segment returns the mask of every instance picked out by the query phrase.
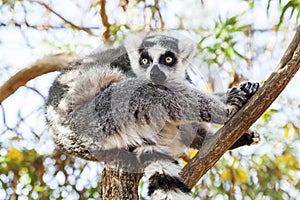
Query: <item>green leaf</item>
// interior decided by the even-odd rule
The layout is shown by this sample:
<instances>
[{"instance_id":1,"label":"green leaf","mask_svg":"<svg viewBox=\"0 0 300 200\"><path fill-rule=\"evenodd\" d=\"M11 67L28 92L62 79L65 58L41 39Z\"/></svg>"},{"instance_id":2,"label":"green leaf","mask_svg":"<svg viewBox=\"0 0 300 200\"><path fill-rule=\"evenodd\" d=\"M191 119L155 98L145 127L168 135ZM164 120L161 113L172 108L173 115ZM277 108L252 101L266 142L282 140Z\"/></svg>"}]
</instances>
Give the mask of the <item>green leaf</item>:
<instances>
[{"instance_id":1,"label":"green leaf","mask_svg":"<svg viewBox=\"0 0 300 200\"><path fill-rule=\"evenodd\" d=\"M291 0L283 6L281 15L280 16L279 23L277 25L277 30L278 30L280 26L283 22L284 17L288 9L291 8L290 18L291 18L296 10L299 13L296 16L298 21L298 19L300 14L299 15L300 9L300 0Z\"/></svg>"}]
</instances>

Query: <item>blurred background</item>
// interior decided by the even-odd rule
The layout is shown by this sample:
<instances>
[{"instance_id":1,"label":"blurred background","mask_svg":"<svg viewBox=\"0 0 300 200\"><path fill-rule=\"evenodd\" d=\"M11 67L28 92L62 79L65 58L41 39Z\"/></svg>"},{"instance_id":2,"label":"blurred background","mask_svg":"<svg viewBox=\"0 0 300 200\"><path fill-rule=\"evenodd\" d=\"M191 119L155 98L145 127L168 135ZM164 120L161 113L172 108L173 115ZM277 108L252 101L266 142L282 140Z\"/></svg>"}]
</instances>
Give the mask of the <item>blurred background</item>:
<instances>
[{"instance_id":1,"label":"blurred background","mask_svg":"<svg viewBox=\"0 0 300 200\"><path fill-rule=\"evenodd\" d=\"M12 75L36 62L53 54L66 54L71 52L83 56L109 45L120 44L128 31L145 29L158 30L170 29L179 30L182 34L189 35L197 44L198 52L190 72L199 88L209 91L225 91L230 87L244 80L264 82L276 67L299 25L300 0L229 0L225 1L209 0L107 0L0 0L0 85L4 84ZM35 78L0 103L0 199L17 199L21 200L32 199L99 199L99 185L103 163L89 162L71 157L55 150L55 146L46 128L44 114L44 102L51 84L59 72L53 72ZM262 142L256 146L244 147L226 153L219 161L199 182L192 190L194 199L300 199L300 94L299 90L300 76L299 71L282 94L253 126L261 133ZM147 199L146 183L143 178L140 183L140 199ZM192 156L196 153L189 149L188 153ZM187 164L181 160L182 165Z\"/></svg>"}]
</instances>

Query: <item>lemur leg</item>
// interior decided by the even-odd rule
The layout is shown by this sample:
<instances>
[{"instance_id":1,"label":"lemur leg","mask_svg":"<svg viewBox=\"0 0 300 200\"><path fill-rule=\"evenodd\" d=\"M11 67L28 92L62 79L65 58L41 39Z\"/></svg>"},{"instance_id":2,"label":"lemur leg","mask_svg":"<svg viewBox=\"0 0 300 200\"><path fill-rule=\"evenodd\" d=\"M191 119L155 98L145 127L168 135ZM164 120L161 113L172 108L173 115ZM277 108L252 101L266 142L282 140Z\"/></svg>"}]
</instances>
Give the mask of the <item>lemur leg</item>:
<instances>
[{"instance_id":1,"label":"lemur leg","mask_svg":"<svg viewBox=\"0 0 300 200\"><path fill-rule=\"evenodd\" d=\"M257 144L260 140L260 135L257 131L253 129L249 129L248 131L231 146L230 150L233 149L246 145L250 146L251 145Z\"/></svg>"},{"instance_id":2,"label":"lemur leg","mask_svg":"<svg viewBox=\"0 0 300 200\"><path fill-rule=\"evenodd\" d=\"M201 149L202 145L205 140L209 141L211 137L216 137L213 131L209 129L209 128L205 126L201 126L196 129L195 126L198 124L193 124L194 128L189 127L189 138L185 137L183 137L183 141L185 145L191 148L197 149ZM256 144L260 141L260 135L257 131L253 129L249 129L248 131L241 136L241 138L236 141L230 148L230 150L233 149L243 146L248 145L248 146ZM190 132L194 130L194 133ZM187 135L187 133L186 133L182 135ZM190 139L193 138L193 140Z\"/></svg>"},{"instance_id":3,"label":"lemur leg","mask_svg":"<svg viewBox=\"0 0 300 200\"><path fill-rule=\"evenodd\" d=\"M137 155L138 159L144 167L144 172L148 180L149 184L149 189L148 193L152 200L164 199L173 200L191 200L193 199L190 194L190 190L184 183L182 177L178 174L181 172L181 168L178 164L177 161L168 155L164 154L157 146L154 145L150 146L138 147L135 151Z\"/></svg>"}]
</instances>

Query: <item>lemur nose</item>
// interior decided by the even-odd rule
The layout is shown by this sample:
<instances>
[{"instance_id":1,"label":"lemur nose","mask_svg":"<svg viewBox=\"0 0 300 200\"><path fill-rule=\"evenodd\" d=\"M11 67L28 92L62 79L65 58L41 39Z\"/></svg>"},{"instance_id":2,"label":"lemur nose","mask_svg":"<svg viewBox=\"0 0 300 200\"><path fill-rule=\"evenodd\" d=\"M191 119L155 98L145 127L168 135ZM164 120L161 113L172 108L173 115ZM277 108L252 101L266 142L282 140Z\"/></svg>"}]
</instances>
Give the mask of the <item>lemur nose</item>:
<instances>
[{"instance_id":1,"label":"lemur nose","mask_svg":"<svg viewBox=\"0 0 300 200\"><path fill-rule=\"evenodd\" d=\"M163 83L167 78L165 74L159 69L158 65L154 65L150 72L150 79L155 83Z\"/></svg>"}]
</instances>

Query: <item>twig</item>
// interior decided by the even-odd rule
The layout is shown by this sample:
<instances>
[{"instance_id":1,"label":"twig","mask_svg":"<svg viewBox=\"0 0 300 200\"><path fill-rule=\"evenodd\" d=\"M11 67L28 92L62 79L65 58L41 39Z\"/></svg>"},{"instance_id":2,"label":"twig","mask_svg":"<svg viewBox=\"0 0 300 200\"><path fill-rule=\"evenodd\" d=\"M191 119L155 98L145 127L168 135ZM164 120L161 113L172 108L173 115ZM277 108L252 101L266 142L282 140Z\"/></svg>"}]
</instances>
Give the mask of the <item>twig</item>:
<instances>
[{"instance_id":1,"label":"twig","mask_svg":"<svg viewBox=\"0 0 300 200\"><path fill-rule=\"evenodd\" d=\"M89 34L94 36L93 32L90 29L86 28L76 25L62 16L62 15L58 13L45 3L44 3L40 1L31 1L37 3L44 7L44 8L48 10L52 13L54 14L62 20L67 24L76 29L81 30Z\"/></svg>"},{"instance_id":2,"label":"twig","mask_svg":"<svg viewBox=\"0 0 300 200\"><path fill-rule=\"evenodd\" d=\"M109 22L108 21L108 17L107 17L105 5L106 5L106 0L100 0L100 12L101 20L104 31L102 35L102 38L105 43L107 43L109 40L111 34L110 31L110 26L111 26Z\"/></svg>"},{"instance_id":3,"label":"twig","mask_svg":"<svg viewBox=\"0 0 300 200\"><path fill-rule=\"evenodd\" d=\"M23 23L14 22L6 23L0 22L0 26L4 26L4 27L12 24L17 27L23 27L21 28L28 27L34 29L42 30L55 29L66 29L69 27L62 26L46 25L45 24L41 25L32 25L27 22ZM99 27L93 26L89 27L80 27L82 28L91 30L92 29L96 30L100 28Z\"/></svg>"},{"instance_id":4,"label":"twig","mask_svg":"<svg viewBox=\"0 0 300 200\"><path fill-rule=\"evenodd\" d=\"M155 4L158 15L161 23L161 29L164 30L165 28L165 23L160 10L159 5L159 1L157 0L155 0Z\"/></svg>"},{"instance_id":5,"label":"twig","mask_svg":"<svg viewBox=\"0 0 300 200\"><path fill-rule=\"evenodd\" d=\"M46 99L44 95L36 89L36 88L25 85L23 86L26 87L26 88L31 90L37 94L42 98L45 100Z\"/></svg>"}]
</instances>

